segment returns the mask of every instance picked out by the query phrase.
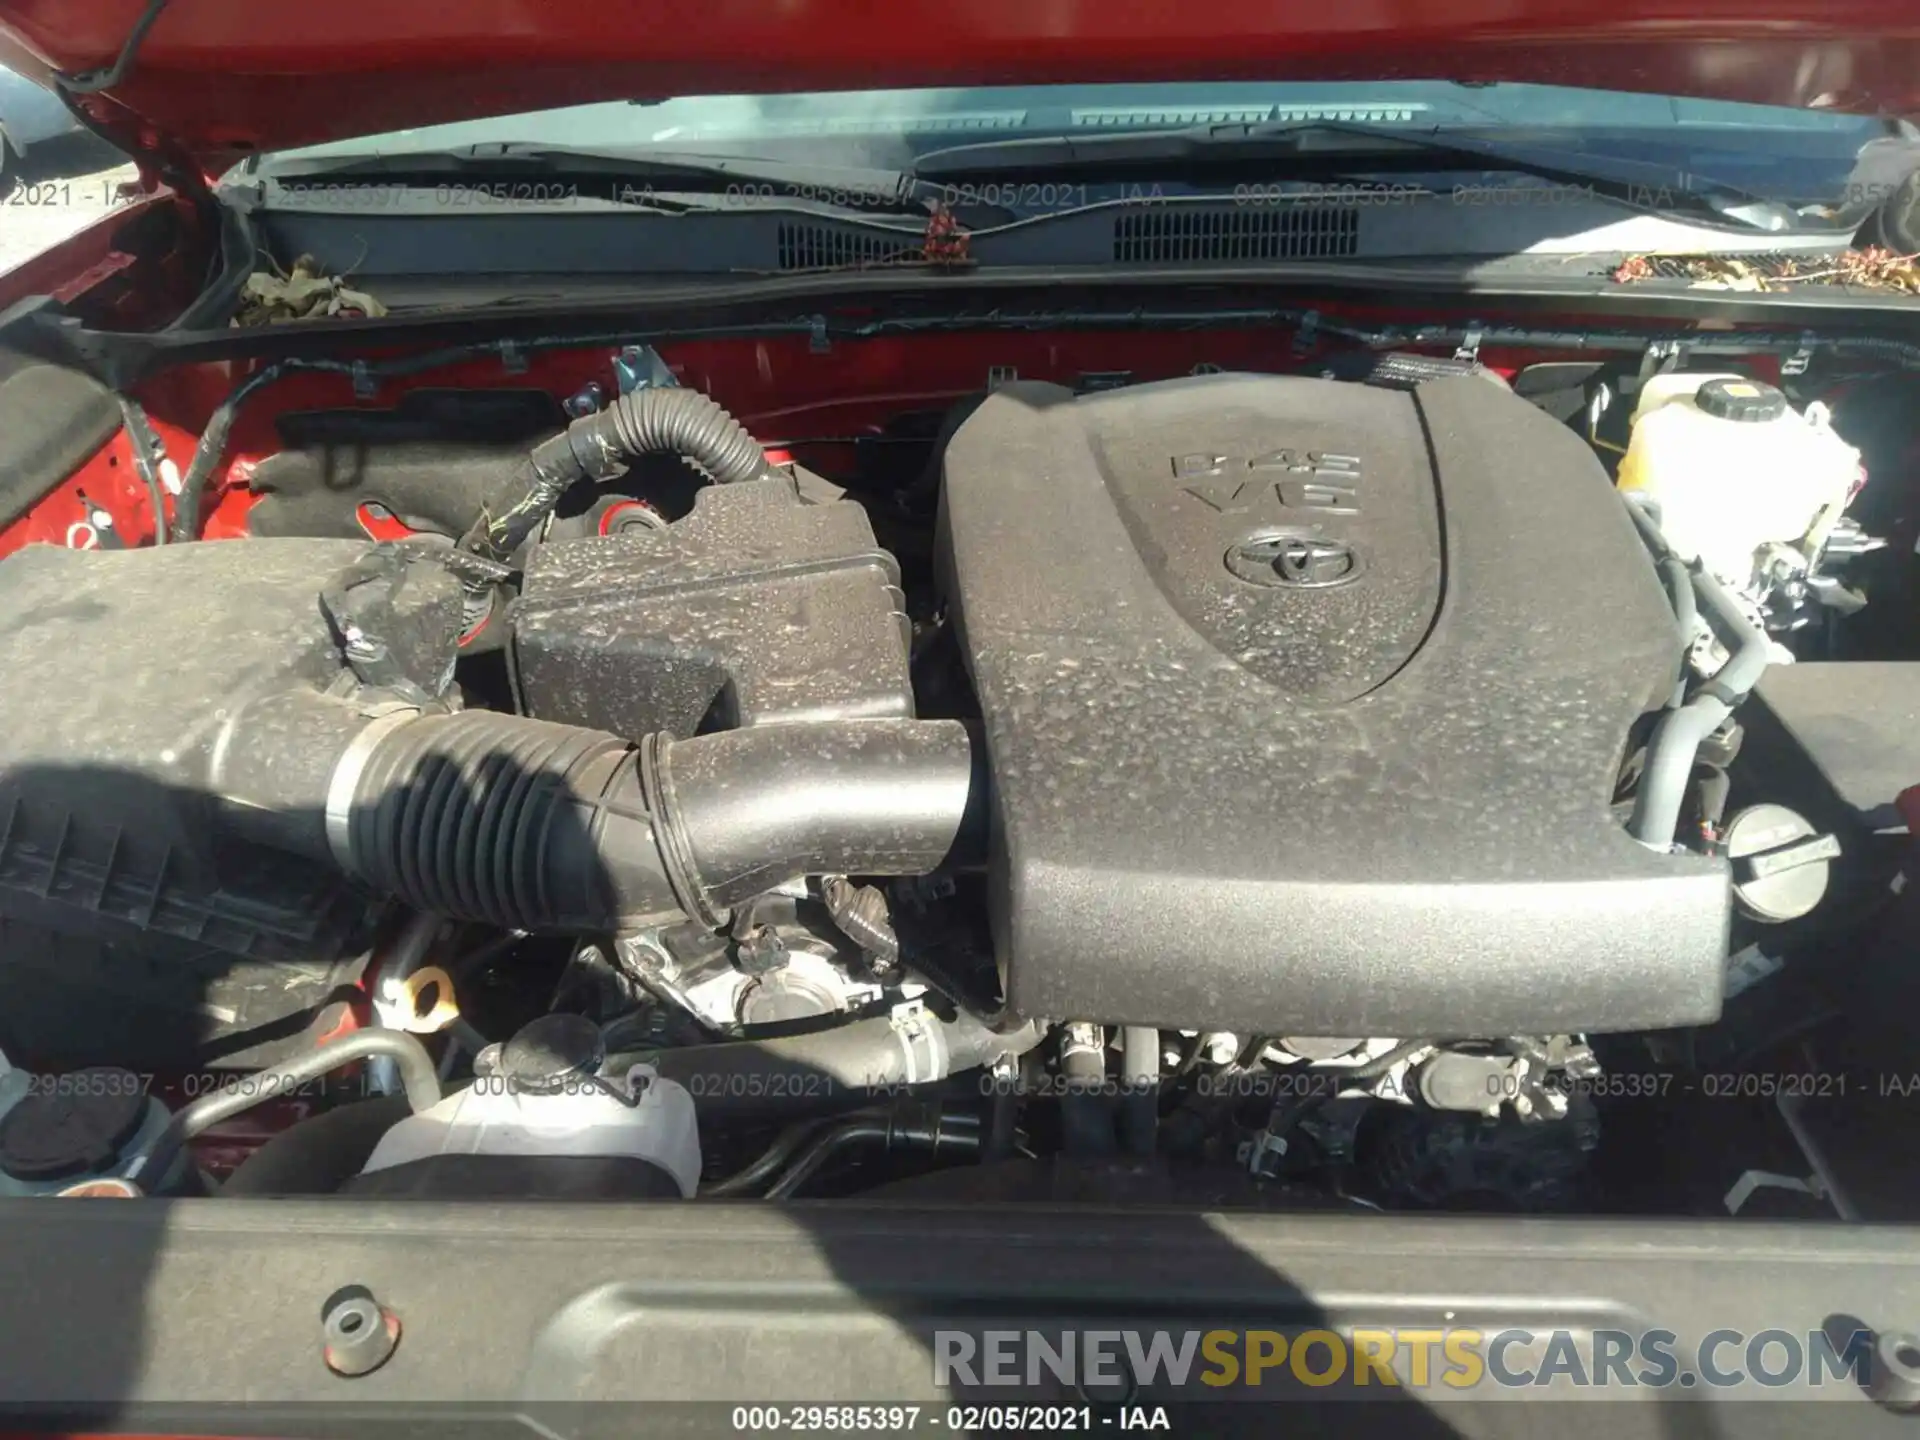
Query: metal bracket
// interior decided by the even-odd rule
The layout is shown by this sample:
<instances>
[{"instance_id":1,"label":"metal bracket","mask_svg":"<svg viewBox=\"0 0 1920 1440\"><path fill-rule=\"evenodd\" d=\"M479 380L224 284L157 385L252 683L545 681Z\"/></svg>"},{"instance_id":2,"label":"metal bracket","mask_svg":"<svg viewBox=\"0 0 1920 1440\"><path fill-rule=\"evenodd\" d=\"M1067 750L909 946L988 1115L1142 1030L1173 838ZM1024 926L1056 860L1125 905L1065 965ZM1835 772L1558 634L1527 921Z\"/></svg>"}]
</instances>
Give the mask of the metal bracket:
<instances>
[{"instance_id":1,"label":"metal bracket","mask_svg":"<svg viewBox=\"0 0 1920 1440\"><path fill-rule=\"evenodd\" d=\"M1743 1172L1722 1200L1729 1215L1737 1215L1756 1191L1763 1189L1776 1189L1805 1194L1830 1203L1830 1198L1818 1176L1804 1178L1754 1169Z\"/></svg>"},{"instance_id":2,"label":"metal bracket","mask_svg":"<svg viewBox=\"0 0 1920 1440\"><path fill-rule=\"evenodd\" d=\"M832 345L828 332L826 318L822 315L815 315L809 318L809 351L814 354L825 354L830 352Z\"/></svg>"},{"instance_id":3,"label":"metal bracket","mask_svg":"<svg viewBox=\"0 0 1920 1440\"><path fill-rule=\"evenodd\" d=\"M1667 373L1678 368L1685 360L1689 348L1683 342L1663 340L1650 342L1642 354L1641 361L1633 389L1636 394L1654 374Z\"/></svg>"},{"instance_id":4,"label":"metal bracket","mask_svg":"<svg viewBox=\"0 0 1920 1440\"><path fill-rule=\"evenodd\" d=\"M651 346L634 344L622 347L613 358L612 365L619 394L626 395L640 390L656 388L677 388L678 381L664 361Z\"/></svg>"},{"instance_id":5,"label":"metal bracket","mask_svg":"<svg viewBox=\"0 0 1920 1440\"><path fill-rule=\"evenodd\" d=\"M1812 331L1802 333L1799 348L1781 362L1780 372L1783 377L1793 377L1805 374L1810 366L1817 338Z\"/></svg>"},{"instance_id":6,"label":"metal bracket","mask_svg":"<svg viewBox=\"0 0 1920 1440\"><path fill-rule=\"evenodd\" d=\"M1264 1129L1251 1141L1242 1142L1236 1148L1236 1157L1252 1175L1258 1178L1269 1179L1276 1177L1289 1147L1286 1137Z\"/></svg>"},{"instance_id":7,"label":"metal bracket","mask_svg":"<svg viewBox=\"0 0 1920 1440\"><path fill-rule=\"evenodd\" d=\"M503 368L509 375L522 375L528 371L528 361L525 352L517 342L509 340L500 343L499 351Z\"/></svg>"},{"instance_id":8,"label":"metal bracket","mask_svg":"<svg viewBox=\"0 0 1920 1440\"><path fill-rule=\"evenodd\" d=\"M378 392L378 382L366 360L354 360L351 367L351 379L354 398L361 401L369 401L375 398Z\"/></svg>"},{"instance_id":9,"label":"metal bracket","mask_svg":"<svg viewBox=\"0 0 1920 1440\"><path fill-rule=\"evenodd\" d=\"M986 389L993 390L1019 379L1018 367L1006 365L990 365L987 372Z\"/></svg>"},{"instance_id":10,"label":"metal bracket","mask_svg":"<svg viewBox=\"0 0 1920 1440\"><path fill-rule=\"evenodd\" d=\"M1453 358L1458 361L1478 364L1479 352L1485 336L1485 326L1479 321L1469 321L1459 345L1454 352Z\"/></svg>"},{"instance_id":11,"label":"metal bracket","mask_svg":"<svg viewBox=\"0 0 1920 1440\"><path fill-rule=\"evenodd\" d=\"M1317 310L1308 310L1300 319L1293 338L1292 347L1295 357L1306 357L1317 346L1317 333L1321 317Z\"/></svg>"},{"instance_id":12,"label":"metal bracket","mask_svg":"<svg viewBox=\"0 0 1920 1440\"><path fill-rule=\"evenodd\" d=\"M571 418L579 418L596 413L603 408L604 392L599 382L589 382L564 402L562 407Z\"/></svg>"}]
</instances>

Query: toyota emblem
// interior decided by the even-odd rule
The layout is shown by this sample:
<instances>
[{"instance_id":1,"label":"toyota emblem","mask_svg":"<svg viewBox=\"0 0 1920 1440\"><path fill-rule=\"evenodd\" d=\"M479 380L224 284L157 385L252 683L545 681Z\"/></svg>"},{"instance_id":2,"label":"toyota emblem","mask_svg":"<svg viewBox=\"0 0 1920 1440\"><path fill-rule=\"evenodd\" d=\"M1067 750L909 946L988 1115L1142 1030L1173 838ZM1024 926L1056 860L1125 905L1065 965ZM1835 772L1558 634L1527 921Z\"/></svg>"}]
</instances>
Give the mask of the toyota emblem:
<instances>
[{"instance_id":1,"label":"toyota emblem","mask_svg":"<svg viewBox=\"0 0 1920 1440\"><path fill-rule=\"evenodd\" d=\"M1247 538L1227 552L1226 566L1237 577L1253 584L1278 588L1317 589L1339 586L1357 578L1363 568L1359 553L1348 543L1310 534L1270 533Z\"/></svg>"}]
</instances>

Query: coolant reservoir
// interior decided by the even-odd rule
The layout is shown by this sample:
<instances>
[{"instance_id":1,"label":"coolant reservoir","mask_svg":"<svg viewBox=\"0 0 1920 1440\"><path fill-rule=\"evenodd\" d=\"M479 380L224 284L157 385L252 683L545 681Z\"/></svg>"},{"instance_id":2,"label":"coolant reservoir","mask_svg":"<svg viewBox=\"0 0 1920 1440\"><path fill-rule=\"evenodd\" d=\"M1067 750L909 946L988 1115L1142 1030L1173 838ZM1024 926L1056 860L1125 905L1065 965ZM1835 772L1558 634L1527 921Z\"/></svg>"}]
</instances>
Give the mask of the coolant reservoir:
<instances>
[{"instance_id":1,"label":"coolant reservoir","mask_svg":"<svg viewBox=\"0 0 1920 1440\"><path fill-rule=\"evenodd\" d=\"M569 1157L643 1162L657 1172L663 1185L645 1191L692 1198L699 1182L701 1160L694 1101L683 1085L660 1078L651 1066L635 1065L616 1075L604 1074L598 1027L581 1017L556 1013L529 1024L476 1067L475 1081L423 1112L403 1118L383 1135L363 1169L358 1190L383 1190L367 1183L371 1176L443 1157L512 1157L526 1162L536 1177L540 1163ZM445 1182L417 1166L418 1185L399 1185L393 1193L457 1192L463 1183L456 1169Z\"/></svg>"},{"instance_id":2,"label":"coolant reservoir","mask_svg":"<svg viewBox=\"0 0 1920 1440\"><path fill-rule=\"evenodd\" d=\"M1804 540L1809 557L1818 549L1857 487L1860 475L1859 454L1828 427L1824 405L1798 413L1779 389L1744 376L1671 373L1651 376L1643 387L1633 419L1629 447L1619 467L1618 488L1657 501L1662 532L1675 551L1744 591L1754 581L1759 549L1770 544L1797 545Z\"/></svg>"}]
</instances>

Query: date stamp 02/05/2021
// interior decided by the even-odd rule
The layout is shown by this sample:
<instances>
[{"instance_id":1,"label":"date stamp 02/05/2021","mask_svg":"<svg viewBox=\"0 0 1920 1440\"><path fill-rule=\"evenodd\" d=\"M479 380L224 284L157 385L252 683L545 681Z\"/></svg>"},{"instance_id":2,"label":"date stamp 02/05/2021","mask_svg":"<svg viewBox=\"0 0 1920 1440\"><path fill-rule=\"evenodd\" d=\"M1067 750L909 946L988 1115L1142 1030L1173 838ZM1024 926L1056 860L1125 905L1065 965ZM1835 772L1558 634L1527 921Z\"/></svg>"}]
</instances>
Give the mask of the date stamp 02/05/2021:
<instances>
[{"instance_id":1,"label":"date stamp 02/05/2021","mask_svg":"<svg viewBox=\"0 0 1920 1440\"><path fill-rule=\"evenodd\" d=\"M1542 1085L1600 1099L1769 1099L1777 1097L1819 1099L1920 1099L1920 1072L1754 1071L1688 1073L1664 1071L1610 1071L1583 1077L1556 1075L1543 1078ZM355 1087L350 1074L293 1080L271 1070L163 1073L97 1068L58 1073L15 1072L12 1086L17 1094L47 1097L109 1097L160 1092L187 1100L217 1093L240 1094L250 1098L344 1096ZM695 1098L771 1094L828 1098L837 1090L894 1093L905 1087L877 1077L865 1086L825 1074L755 1075L736 1072L694 1072L679 1078ZM1338 1094L1346 1086L1337 1072L1281 1069L1202 1077L1199 1086L1206 1095L1236 1099ZM984 1095L1009 1089L1029 1098L1046 1099L1086 1085L1045 1076L1002 1079L982 1071L979 1088ZM515 1094L522 1089L510 1075L476 1076L471 1083L484 1093ZM594 1077L581 1077L581 1091L602 1088ZM1126 1093L1127 1083L1111 1079L1107 1085L1115 1095ZM1490 1100L1501 1097L1490 1087Z\"/></svg>"}]
</instances>

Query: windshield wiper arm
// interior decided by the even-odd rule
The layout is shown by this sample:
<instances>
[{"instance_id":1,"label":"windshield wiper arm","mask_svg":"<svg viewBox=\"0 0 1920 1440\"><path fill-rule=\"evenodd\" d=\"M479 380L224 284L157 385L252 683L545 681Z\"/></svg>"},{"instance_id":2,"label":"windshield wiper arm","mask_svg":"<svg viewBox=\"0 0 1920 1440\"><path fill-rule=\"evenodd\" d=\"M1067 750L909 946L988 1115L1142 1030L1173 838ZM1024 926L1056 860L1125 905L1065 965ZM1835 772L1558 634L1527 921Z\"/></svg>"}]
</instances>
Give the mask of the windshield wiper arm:
<instances>
[{"instance_id":1,"label":"windshield wiper arm","mask_svg":"<svg viewBox=\"0 0 1920 1440\"><path fill-rule=\"evenodd\" d=\"M940 190L900 171L869 167L842 167L758 157L740 157L646 147L642 150L598 150L536 144L482 143L460 148L304 159L296 157L266 162L257 172L275 180L389 179L397 183L413 178L491 182L523 177L545 180L612 181L629 191L640 187L687 193L736 195L745 203L805 202L869 213L925 213ZM607 199L633 198L610 188Z\"/></svg>"},{"instance_id":2,"label":"windshield wiper arm","mask_svg":"<svg viewBox=\"0 0 1920 1440\"><path fill-rule=\"evenodd\" d=\"M1051 136L978 143L925 152L916 159L911 174L917 179L950 182L963 177L1045 177L1070 173L1087 181L1165 179L1182 172L1242 172L1261 181L1315 178L1330 169L1512 171L1564 184L1591 187L1596 194L1658 213L1701 215L1725 224L1770 231L1792 228L1798 217L1783 203L1668 165L1462 135L1339 122L1216 124L1172 130L1086 136Z\"/></svg>"}]
</instances>

